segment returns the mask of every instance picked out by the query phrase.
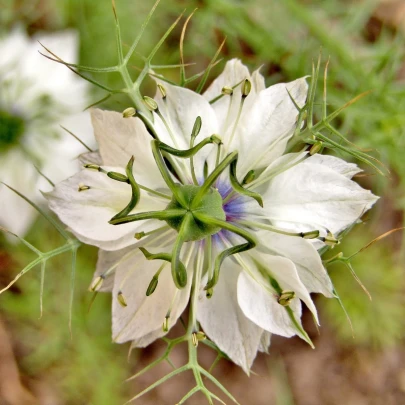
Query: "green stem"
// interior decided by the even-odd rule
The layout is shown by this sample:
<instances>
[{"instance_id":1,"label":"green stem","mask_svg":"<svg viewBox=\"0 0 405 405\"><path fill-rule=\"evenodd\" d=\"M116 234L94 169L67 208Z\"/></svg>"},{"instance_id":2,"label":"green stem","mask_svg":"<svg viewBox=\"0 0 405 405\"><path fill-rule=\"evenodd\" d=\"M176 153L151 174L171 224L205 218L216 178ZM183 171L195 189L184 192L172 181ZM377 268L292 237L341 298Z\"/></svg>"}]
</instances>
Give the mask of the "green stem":
<instances>
[{"instance_id":1,"label":"green stem","mask_svg":"<svg viewBox=\"0 0 405 405\"><path fill-rule=\"evenodd\" d=\"M127 216L110 220L109 223L113 225L117 225L130 222L143 220L148 219L166 220L178 217L182 217L186 211L177 209L169 209L171 210L145 212L136 214L132 214Z\"/></svg>"}]
</instances>

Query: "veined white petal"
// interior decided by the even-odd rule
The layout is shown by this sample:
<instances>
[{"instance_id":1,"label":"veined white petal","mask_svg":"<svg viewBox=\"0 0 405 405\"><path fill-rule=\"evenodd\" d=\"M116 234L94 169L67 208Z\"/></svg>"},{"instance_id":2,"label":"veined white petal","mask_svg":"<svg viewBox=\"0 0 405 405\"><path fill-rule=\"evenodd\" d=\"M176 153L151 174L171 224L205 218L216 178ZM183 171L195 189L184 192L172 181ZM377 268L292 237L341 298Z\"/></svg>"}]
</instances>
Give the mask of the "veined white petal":
<instances>
[{"instance_id":1,"label":"veined white petal","mask_svg":"<svg viewBox=\"0 0 405 405\"><path fill-rule=\"evenodd\" d=\"M295 128L298 112L290 97L291 96L295 101L298 106L303 106L305 102L308 88L305 77L289 83L283 83L274 85L260 92L255 98L254 102L244 112L238 126L237 133L234 138L229 150L239 150L240 158L239 175L243 176L251 169L263 168L269 165L273 160L282 155L288 141L293 134Z\"/></svg>"},{"instance_id":2,"label":"veined white petal","mask_svg":"<svg viewBox=\"0 0 405 405\"><path fill-rule=\"evenodd\" d=\"M1 166L0 181L14 188L31 200L37 200L39 196L36 187L38 175L33 165L21 150L16 148L1 156ZM37 214L36 210L18 195L0 183L0 225L19 236L23 236L28 230ZM14 241L15 237L9 240Z\"/></svg>"},{"instance_id":3,"label":"veined white petal","mask_svg":"<svg viewBox=\"0 0 405 405\"><path fill-rule=\"evenodd\" d=\"M264 252L284 257L291 260L295 265L299 278L309 293L314 292L323 294L328 297L334 297L332 284L328 274L323 265L320 257L317 251L309 240L303 239L299 237L289 236L267 231L259 231L257 234L258 239L260 240L261 248Z\"/></svg>"},{"instance_id":4,"label":"veined white petal","mask_svg":"<svg viewBox=\"0 0 405 405\"><path fill-rule=\"evenodd\" d=\"M95 137L99 146L99 150L102 160L105 165L112 166L125 167L132 155L135 157L134 168L134 175L136 180L140 183L154 189L167 187L162 178L152 154L151 145L152 138L139 118L123 118L122 114L115 112L92 109L91 114Z\"/></svg>"},{"instance_id":5,"label":"veined white petal","mask_svg":"<svg viewBox=\"0 0 405 405\"><path fill-rule=\"evenodd\" d=\"M239 305L246 317L265 330L272 333L287 337L291 337L298 333L297 327L295 326L295 322L300 325L301 309L301 304L299 298L294 298L291 302L289 308L291 308L295 321L291 319L286 307L281 306L277 301L276 295L271 293L262 287L265 280L261 279L261 284L245 272L241 272L238 279L237 290L238 301ZM260 280L261 275L256 275L257 279Z\"/></svg>"},{"instance_id":6,"label":"veined white petal","mask_svg":"<svg viewBox=\"0 0 405 405\"><path fill-rule=\"evenodd\" d=\"M265 214L275 226L296 231L304 231L311 230L319 226L325 228L336 234L354 222L375 203L378 198L369 191L361 188L358 184L328 167L320 164L312 164L304 162L297 165L292 168L281 173L271 180L263 197ZM307 226L300 224L313 224L312 228Z\"/></svg>"},{"instance_id":7,"label":"veined white petal","mask_svg":"<svg viewBox=\"0 0 405 405\"><path fill-rule=\"evenodd\" d=\"M350 179L356 174L357 174L363 171L357 165L353 163L349 163L339 158L329 155L315 154L307 159L305 162L307 164L320 164L328 167L332 169L342 175Z\"/></svg>"},{"instance_id":8,"label":"veined white petal","mask_svg":"<svg viewBox=\"0 0 405 405\"><path fill-rule=\"evenodd\" d=\"M257 94L263 90L265 90L265 80L263 76L260 72L260 68L253 72L251 76L252 84Z\"/></svg>"},{"instance_id":9,"label":"veined white petal","mask_svg":"<svg viewBox=\"0 0 405 405\"><path fill-rule=\"evenodd\" d=\"M53 191L44 194L49 202L49 206L80 240L94 245L106 250L117 250L137 242L133 235L138 231L147 231L161 227L161 222L154 220L139 221L118 225L112 225L107 222L129 203L131 196L131 190L128 184L112 180L103 173L90 170L84 170L58 184ZM168 202L153 197L142 191L140 201L132 213L148 211L163 210ZM89 190L78 192L79 185L90 186ZM122 172L122 168L107 168L107 170Z\"/></svg>"},{"instance_id":10,"label":"veined white petal","mask_svg":"<svg viewBox=\"0 0 405 405\"><path fill-rule=\"evenodd\" d=\"M255 357L260 343L263 330L244 315L238 304L237 291L237 279L241 271L239 266L232 262L226 260L221 267L221 271L218 283L215 287L213 296L209 299L205 295L205 291L201 291L199 300L197 317L208 337L225 353L229 356L232 361L242 367L245 372L248 373Z\"/></svg>"},{"instance_id":11,"label":"veined white petal","mask_svg":"<svg viewBox=\"0 0 405 405\"><path fill-rule=\"evenodd\" d=\"M243 65L239 59L232 59L226 63L224 70L212 83L203 95L205 99L209 101L213 100L222 94L222 87L233 87L244 80L250 78L249 70ZM234 89L234 93L232 97L226 95L211 104L215 112L218 122L219 131L221 136L224 136L227 129L235 122L238 112L241 95L241 86L239 85Z\"/></svg>"},{"instance_id":12,"label":"veined white petal","mask_svg":"<svg viewBox=\"0 0 405 405\"><path fill-rule=\"evenodd\" d=\"M165 88L166 96L164 99L158 89L155 98L160 112L166 121L167 127L158 116L154 114L156 128L160 140L177 149L188 149L190 146L191 135L194 124L197 117L201 117L202 124L200 132L195 141L195 145L205 138L218 133L218 129L217 118L212 108L206 99L202 96L188 89L157 81ZM207 157L214 148L214 145L207 145L194 156L194 162L197 179L203 179L203 169L204 163ZM189 163L184 161L179 163L181 170L187 175L189 172Z\"/></svg>"},{"instance_id":13,"label":"veined white petal","mask_svg":"<svg viewBox=\"0 0 405 405\"><path fill-rule=\"evenodd\" d=\"M139 254L132 256L121 262L117 269L115 277L113 293L113 339L119 344L130 340L142 342L145 338L150 343L148 335L155 337L163 336L166 332L157 333L162 326L169 308L172 308L169 323L169 329L173 326L185 308L189 299L192 276L190 271L188 275L188 283L186 287L180 290L176 288L171 275L170 264L159 260L147 261L139 251ZM160 274L158 286L152 295L146 296L147 289L152 278L162 264L166 265ZM126 307L121 306L116 297L120 291L123 295L127 303ZM184 264L188 266L189 262L183 258ZM188 250L186 245L183 249Z\"/></svg>"},{"instance_id":14,"label":"veined white petal","mask_svg":"<svg viewBox=\"0 0 405 405\"><path fill-rule=\"evenodd\" d=\"M300 279L295 265L291 259L279 256L274 256L267 253L264 254L255 249L251 255L254 259L256 261L260 263L266 271L268 275L275 279L283 290L294 291L297 298L301 299L312 313L316 321L319 322L316 308L307 289Z\"/></svg>"}]
</instances>

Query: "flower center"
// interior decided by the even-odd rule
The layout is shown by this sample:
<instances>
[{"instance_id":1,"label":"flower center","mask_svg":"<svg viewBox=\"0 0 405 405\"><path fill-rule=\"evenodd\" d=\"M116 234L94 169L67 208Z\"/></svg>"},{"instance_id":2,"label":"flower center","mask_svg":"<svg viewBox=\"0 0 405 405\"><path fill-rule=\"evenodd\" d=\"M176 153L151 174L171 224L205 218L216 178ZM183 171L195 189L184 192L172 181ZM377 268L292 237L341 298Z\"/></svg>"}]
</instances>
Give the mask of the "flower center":
<instances>
[{"instance_id":1,"label":"flower center","mask_svg":"<svg viewBox=\"0 0 405 405\"><path fill-rule=\"evenodd\" d=\"M23 134L25 129L25 123L23 119L17 115L13 115L6 111L0 109L0 150L4 151L16 144L19 141Z\"/></svg>"},{"instance_id":2,"label":"flower center","mask_svg":"<svg viewBox=\"0 0 405 405\"><path fill-rule=\"evenodd\" d=\"M226 220L226 215L222 205L223 201L219 192L215 189L211 187L202 197L197 200L195 199L202 187L193 185L178 185L176 196L173 196L172 200L167 207L168 210L178 210L184 212L177 217L167 219L166 221L169 226L179 232L185 216L190 216L187 226L183 231L183 235L184 241L197 241L203 239L208 236L213 235L220 231L221 227L210 222L209 218L217 219L222 221ZM202 215L206 218L203 223L193 214ZM179 198L183 203L179 202L178 199Z\"/></svg>"}]
</instances>

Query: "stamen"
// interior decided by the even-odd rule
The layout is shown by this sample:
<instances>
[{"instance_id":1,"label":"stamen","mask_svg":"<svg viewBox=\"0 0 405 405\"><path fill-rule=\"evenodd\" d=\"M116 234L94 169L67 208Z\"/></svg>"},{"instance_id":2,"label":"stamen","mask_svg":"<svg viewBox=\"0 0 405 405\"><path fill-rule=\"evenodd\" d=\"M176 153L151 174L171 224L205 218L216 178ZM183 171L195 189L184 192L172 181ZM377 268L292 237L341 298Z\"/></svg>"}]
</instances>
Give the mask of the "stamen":
<instances>
[{"instance_id":1,"label":"stamen","mask_svg":"<svg viewBox=\"0 0 405 405\"><path fill-rule=\"evenodd\" d=\"M127 307L127 305L128 305L126 300L122 292L123 291L119 291L117 297L117 299L119 303L122 307Z\"/></svg>"},{"instance_id":2,"label":"stamen","mask_svg":"<svg viewBox=\"0 0 405 405\"><path fill-rule=\"evenodd\" d=\"M94 279L91 285L90 286L89 290L93 292L98 291L101 287L104 281L105 277L102 275Z\"/></svg>"},{"instance_id":3,"label":"stamen","mask_svg":"<svg viewBox=\"0 0 405 405\"><path fill-rule=\"evenodd\" d=\"M82 184L83 183L80 183L78 189L79 192L85 191L90 189L90 186Z\"/></svg>"},{"instance_id":4,"label":"stamen","mask_svg":"<svg viewBox=\"0 0 405 405\"><path fill-rule=\"evenodd\" d=\"M131 107L127 108L123 111L122 116L123 114L123 118L128 118L132 117L136 115L136 111L135 108Z\"/></svg>"},{"instance_id":5,"label":"stamen","mask_svg":"<svg viewBox=\"0 0 405 405\"><path fill-rule=\"evenodd\" d=\"M244 104L246 98L249 94L251 90L251 82L247 79L243 82L242 89L242 93L238 112L236 120L234 124L232 132L229 140L227 143L228 147L229 146L231 145L236 132L236 131L241 115Z\"/></svg>"},{"instance_id":6,"label":"stamen","mask_svg":"<svg viewBox=\"0 0 405 405\"><path fill-rule=\"evenodd\" d=\"M283 230L271 225L261 223L252 221L242 220L239 219L235 221L239 224L247 226L253 228L258 228L270 231L276 233L284 235L291 236L300 237L304 239L314 239L318 238L320 234L320 230L314 230L306 232L292 232Z\"/></svg>"},{"instance_id":7,"label":"stamen","mask_svg":"<svg viewBox=\"0 0 405 405\"><path fill-rule=\"evenodd\" d=\"M166 265L168 263L163 263L153 277L148 287L146 292L146 296L150 296L156 289L158 285L158 279L160 275L160 274Z\"/></svg>"},{"instance_id":8,"label":"stamen","mask_svg":"<svg viewBox=\"0 0 405 405\"><path fill-rule=\"evenodd\" d=\"M165 100L167 96L166 90L163 85L162 85L159 83L158 82L157 86L162 96L162 99Z\"/></svg>"},{"instance_id":9,"label":"stamen","mask_svg":"<svg viewBox=\"0 0 405 405\"><path fill-rule=\"evenodd\" d=\"M309 154L312 156L320 151L323 147L323 142L321 141L316 141L311 147L309 151Z\"/></svg>"},{"instance_id":10,"label":"stamen","mask_svg":"<svg viewBox=\"0 0 405 405\"><path fill-rule=\"evenodd\" d=\"M200 132L202 124L201 116L197 116L197 117L193 126L193 127L190 140L190 149L194 147L194 143L195 139L198 135ZM195 185L198 185L198 183L195 172L194 163L194 156L191 156L190 161L190 166L192 178Z\"/></svg>"},{"instance_id":11,"label":"stamen","mask_svg":"<svg viewBox=\"0 0 405 405\"><path fill-rule=\"evenodd\" d=\"M242 183L244 185L246 185L252 182L255 178L256 174L254 170L250 170L246 175L243 180Z\"/></svg>"},{"instance_id":12,"label":"stamen","mask_svg":"<svg viewBox=\"0 0 405 405\"><path fill-rule=\"evenodd\" d=\"M145 104L151 112L152 111L157 112L158 108L158 105L155 100L147 96L145 96L144 95L143 100Z\"/></svg>"},{"instance_id":13,"label":"stamen","mask_svg":"<svg viewBox=\"0 0 405 405\"><path fill-rule=\"evenodd\" d=\"M165 229L168 229L169 227L167 224L166 226L160 227L155 229L151 231L146 232L142 231L134 234L135 239L139 240L145 237Z\"/></svg>"},{"instance_id":14,"label":"stamen","mask_svg":"<svg viewBox=\"0 0 405 405\"><path fill-rule=\"evenodd\" d=\"M284 290L286 291L282 291L281 295L278 298L278 303L283 306L289 306L291 301L295 298L296 295L294 291L290 291Z\"/></svg>"}]
</instances>

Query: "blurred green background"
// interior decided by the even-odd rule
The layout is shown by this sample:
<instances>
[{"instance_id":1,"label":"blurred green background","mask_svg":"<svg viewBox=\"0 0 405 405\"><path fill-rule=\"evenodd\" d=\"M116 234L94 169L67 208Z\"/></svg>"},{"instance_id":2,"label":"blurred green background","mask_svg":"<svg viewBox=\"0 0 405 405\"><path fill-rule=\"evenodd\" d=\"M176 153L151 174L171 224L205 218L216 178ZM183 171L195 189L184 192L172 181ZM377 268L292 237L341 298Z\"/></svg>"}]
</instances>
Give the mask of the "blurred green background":
<instances>
[{"instance_id":1,"label":"blurred green background","mask_svg":"<svg viewBox=\"0 0 405 405\"><path fill-rule=\"evenodd\" d=\"M173 21L185 9L185 17L198 8L189 25L185 40L185 59L196 64L187 68L188 77L202 70L210 61L223 39L227 39L221 55L226 60L237 56L252 69L260 67L268 85L310 74L313 61L317 59L321 47L324 61L329 57L328 92L330 109L336 108L364 91L373 91L344 112L335 124L351 141L363 148L369 148L391 171L386 177L374 174L370 168L363 167L366 175L357 179L360 183L382 197L365 223L357 227L333 253L343 251L347 257L384 232L403 226L405 202L405 22L405 5L403 1L273 0L162 0L142 40L138 53L145 55L153 47ZM400 231L375 244L354 259L353 267L373 298L371 302L343 264L330 266L330 274L353 323L355 337L338 302L316 297L322 324L319 336L309 319L303 318L317 347L314 352L296 339L274 339L269 357L260 356L253 369L261 375L248 378L230 364L221 364L217 371L219 378L243 404L271 405L364 404L405 404L405 307L404 302L405 266L403 232ZM90 294L87 290L97 258L96 248L80 247L73 318L73 338L68 329L70 268L67 255L55 258L48 264L44 292L44 314L39 321L40 268L21 279L13 289L0 297L0 318L6 331L25 388L19 387L42 404L107 405L122 404L134 392L156 379L156 373L134 384L122 383L139 365L157 355L160 349L159 343L141 353L135 352L127 362L127 347L112 344L110 334L110 297L100 293L89 313ZM81 40L80 64L100 67L114 65L116 61L113 15L110 0L30 0L8 1L1 0L0 24L3 34L20 22L31 33L73 28L79 31ZM129 47L152 5L153 1L115 0L125 46ZM0 246L0 286L9 281L31 258L25 247L10 245L3 237ZM26 239L44 251L58 246L58 235L39 217ZM181 22L157 54L156 62L164 64L178 64ZM138 403L173 404L177 397L176 384L188 384L181 379ZM130 105L129 100L119 97L107 101L101 107L121 111ZM118 75L92 76L113 88L122 87ZM131 59L134 75L143 62L138 54ZM100 89L92 88L92 98L96 101L106 95ZM164 72L173 80L178 81L179 70ZM224 66L224 61L211 70L213 78ZM153 96L153 86L149 82L143 91Z\"/></svg>"}]
</instances>

